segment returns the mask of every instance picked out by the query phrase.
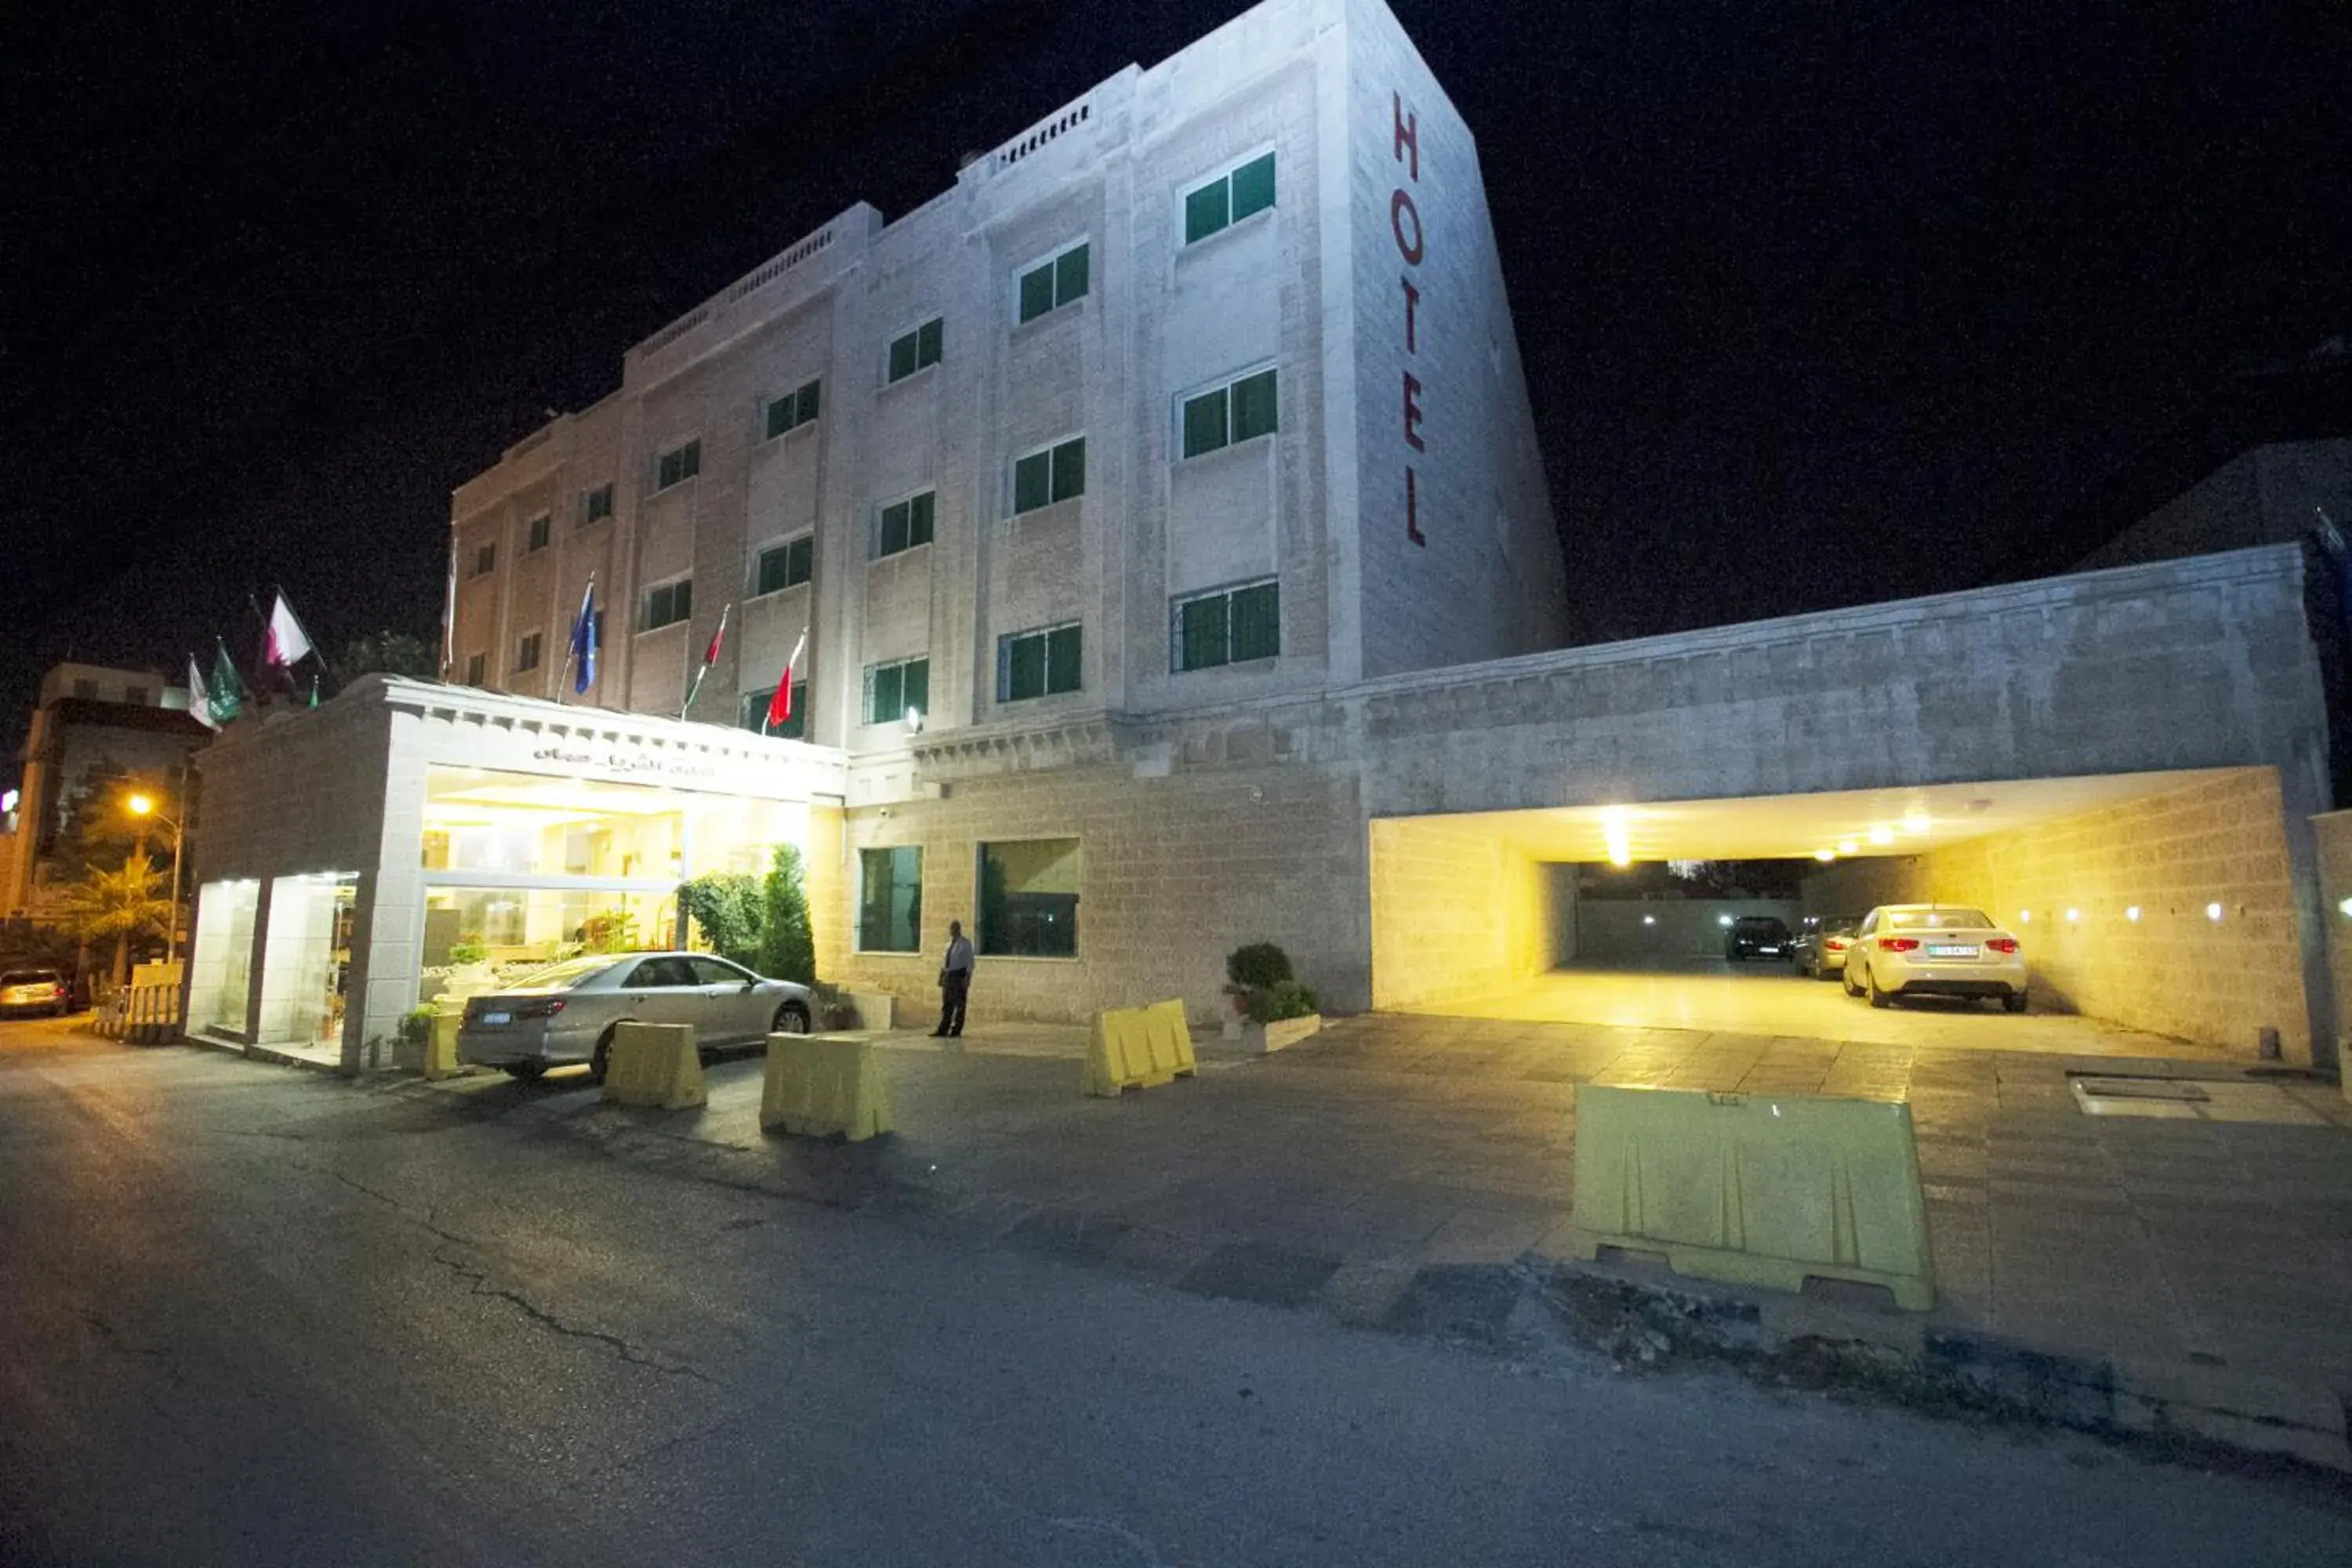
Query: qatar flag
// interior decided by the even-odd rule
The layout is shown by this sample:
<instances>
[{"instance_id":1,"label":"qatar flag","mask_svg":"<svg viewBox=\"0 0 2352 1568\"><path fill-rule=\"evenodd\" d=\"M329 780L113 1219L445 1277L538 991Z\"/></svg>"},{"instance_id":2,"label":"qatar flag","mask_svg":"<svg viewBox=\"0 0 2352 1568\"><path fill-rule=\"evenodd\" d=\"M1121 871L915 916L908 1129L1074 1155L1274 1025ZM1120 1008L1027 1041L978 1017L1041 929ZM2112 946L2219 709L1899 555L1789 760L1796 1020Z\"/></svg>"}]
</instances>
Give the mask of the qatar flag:
<instances>
[{"instance_id":1,"label":"qatar flag","mask_svg":"<svg viewBox=\"0 0 2352 1568\"><path fill-rule=\"evenodd\" d=\"M313 646L281 590L277 595L267 620L265 664L273 668L285 669L313 653Z\"/></svg>"}]
</instances>

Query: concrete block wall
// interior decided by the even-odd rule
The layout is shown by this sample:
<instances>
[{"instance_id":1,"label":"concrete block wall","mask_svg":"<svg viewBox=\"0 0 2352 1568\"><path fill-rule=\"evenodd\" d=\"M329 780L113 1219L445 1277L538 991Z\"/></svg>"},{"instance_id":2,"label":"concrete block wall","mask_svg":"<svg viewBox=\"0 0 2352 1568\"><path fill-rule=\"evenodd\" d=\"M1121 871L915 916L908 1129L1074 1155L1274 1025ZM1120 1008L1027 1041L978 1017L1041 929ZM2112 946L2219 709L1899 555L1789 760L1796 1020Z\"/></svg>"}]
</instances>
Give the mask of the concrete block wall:
<instances>
[{"instance_id":1,"label":"concrete block wall","mask_svg":"<svg viewBox=\"0 0 2352 1568\"><path fill-rule=\"evenodd\" d=\"M1370 882L1375 1007L1424 1006L1512 991L1551 968L1576 936L1580 916L1569 868L1546 864L1495 832L1491 826L1439 817L1374 820L1370 826Z\"/></svg>"},{"instance_id":2,"label":"concrete block wall","mask_svg":"<svg viewBox=\"0 0 2352 1568\"><path fill-rule=\"evenodd\" d=\"M1808 878L1802 900L1809 912L1857 913L1879 903L1947 901L1976 906L2020 936L2032 971L2034 1005L2084 1014L2253 1057L2258 1026L2276 1027L2290 1060L2313 1060L2298 932L2297 902L2284 841L2279 780L2272 769L2247 769L2209 784L2016 832L1968 840L1922 857L1864 857Z\"/></svg>"},{"instance_id":3,"label":"concrete block wall","mask_svg":"<svg viewBox=\"0 0 2352 1568\"><path fill-rule=\"evenodd\" d=\"M1363 821L1350 779L1318 768L1275 766L1207 769L1140 779L1128 766L1092 765L957 782L940 797L850 810L840 854L830 931L854 931L858 849L914 844L922 847L922 950L916 954L857 953L838 937L821 935L828 981L893 994L916 1010L937 1006L936 981L950 918L976 930L979 846L989 839L1078 838L1082 866L1076 960L981 956L970 1009L974 1021L1018 1017L1082 1021L1101 1009L1178 997L1200 1024L1223 1017L1225 954L1243 943L1268 940L1286 947L1300 977L1341 1010L1361 1008L1369 988L1361 890L1364 885Z\"/></svg>"}]
</instances>

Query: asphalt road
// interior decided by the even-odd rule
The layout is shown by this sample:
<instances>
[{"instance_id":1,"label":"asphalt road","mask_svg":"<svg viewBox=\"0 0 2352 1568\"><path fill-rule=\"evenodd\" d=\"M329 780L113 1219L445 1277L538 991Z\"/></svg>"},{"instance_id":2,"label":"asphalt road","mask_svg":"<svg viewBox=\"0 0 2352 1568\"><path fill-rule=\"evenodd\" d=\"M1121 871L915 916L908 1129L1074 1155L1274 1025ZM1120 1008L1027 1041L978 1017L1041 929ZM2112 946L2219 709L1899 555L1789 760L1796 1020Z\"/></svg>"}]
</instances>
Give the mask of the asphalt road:
<instances>
[{"instance_id":1,"label":"asphalt road","mask_svg":"<svg viewBox=\"0 0 2352 1568\"><path fill-rule=\"evenodd\" d=\"M620 1163L528 1122L463 1117L453 1102L175 1048L121 1049L41 1026L0 1025L0 1553L6 1563L1778 1564L2339 1564L2352 1558L2352 1511L2315 1486L2156 1466L2087 1441L1971 1428L1692 1375L1639 1381L1560 1357L1531 1363L1343 1329L1318 1316L1207 1299Z\"/></svg>"}]
</instances>

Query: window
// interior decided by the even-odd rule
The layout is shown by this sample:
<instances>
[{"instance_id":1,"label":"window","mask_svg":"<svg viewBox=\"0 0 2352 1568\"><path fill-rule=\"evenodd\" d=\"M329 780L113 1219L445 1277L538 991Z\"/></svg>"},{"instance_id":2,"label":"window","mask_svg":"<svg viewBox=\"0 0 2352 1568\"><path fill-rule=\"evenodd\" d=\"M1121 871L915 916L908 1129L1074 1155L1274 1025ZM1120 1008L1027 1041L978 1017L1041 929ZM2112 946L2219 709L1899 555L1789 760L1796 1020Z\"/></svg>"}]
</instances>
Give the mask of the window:
<instances>
[{"instance_id":1,"label":"window","mask_svg":"<svg viewBox=\"0 0 2352 1568\"><path fill-rule=\"evenodd\" d=\"M691 613L691 579L688 578L649 588L644 595L639 630L651 630L688 619Z\"/></svg>"},{"instance_id":2,"label":"window","mask_svg":"<svg viewBox=\"0 0 2352 1568\"><path fill-rule=\"evenodd\" d=\"M1276 431L1276 374L1269 368L1184 401L1181 415L1182 456L1187 459Z\"/></svg>"},{"instance_id":3,"label":"window","mask_svg":"<svg viewBox=\"0 0 2352 1568\"><path fill-rule=\"evenodd\" d=\"M475 553L471 575L477 577L487 575L493 571L495 563L495 543L485 543L478 546Z\"/></svg>"},{"instance_id":4,"label":"window","mask_svg":"<svg viewBox=\"0 0 2352 1568\"><path fill-rule=\"evenodd\" d=\"M528 525L526 552L533 552L545 548L550 543L551 520L549 514L541 514L530 520Z\"/></svg>"},{"instance_id":5,"label":"window","mask_svg":"<svg viewBox=\"0 0 2352 1568\"><path fill-rule=\"evenodd\" d=\"M695 954L686 960L698 984L708 986L730 986L740 988L756 982L757 977L740 967L723 959L709 955Z\"/></svg>"},{"instance_id":6,"label":"window","mask_svg":"<svg viewBox=\"0 0 2352 1568\"><path fill-rule=\"evenodd\" d=\"M979 850L981 880L979 952L990 955L1068 958L1076 956L1076 918L1079 895L1079 840L1074 838L982 844Z\"/></svg>"},{"instance_id":7,"label":"window","mask_svg":"<svg viewBox=\"0 0 2352 1568\"><path fill-rule=\"evenodd\" d=\"M699 442L698 438L659 454L656 462L656 491L669 489L699 473Z\"/></svg>"},{"instance_id":8,"label":"window","mask_svg":"<svg viewBox=\"0 0 2352 1568\"><path fill-rule=\"evenodd\" d=\"M919 716L928 711L928 657L869 666L865 673L865 721L877 724L903 721L910 710Z\"/></svg>"},{"instance_id":9,"label":"window","mask_svg":"<svg viewBox=\"0 0 2352 1568\"><path fill-rule=\"evenodd\" d=\"M1082 242L1021 275L1018 290L1018 321L1024 323L1087 295L1089 285L1089 248Z\"/></svg>"},{"instance_id":10,"label":"window","mask_svg":"<svg viewBox=\"0 0 2352 1568\"><path fill-rule=\"evenodd\" d=\"M1278 585L1272 580L1178 601L1174 612L1172 668L1181 672L1276 657L1280 653Z\"/></svg>"},{"instance_id":11,"label":"window","mask_svg":"<svg viewBox=\"0 0 2352 1568\"><path fill-rule=\"evenodd\" d=\"M1082 495L1085 489L1085 442L1082 437L1016 458L1013 478L1013 510L1016 515Z\"/></svg>"},{"instance_id":12,"label":"window","mask_svg":"<svg viewBox=\"0 0 2352 1568\"><path fill-rule=\"evenodd\" d=\"M745 694L740 703L740 726L749 731L779 738L800 740L806 739L808 689L806 680L796 680L793 685L790 716L772 726L767 725L767 715L774 695L774 687Z\"/></svg>"},{"instance_id":13,"label":"window","mask_svg":"<svg viewBox=\"0 0 2352 1568\"><path fill-rule=\"evenodd\" d=\"M813 535L803 535L763 549L757 558L754 595L763 595L810 582L813 573Z\"/></svg>"},{"instance_id":14,"label":"window","mask_svg":"<svg viewBox=\"0 0 2352 1568\"><path fill-rule=\"evenodd\" d=\"M935 492L926 491L880 509L875 554L879 559L933 541L934 534Z\"/></svg>"},{"instance_id":15,"label":"window","mask_svg":"<svg viewBox=\"0 0 2352 1568\"><path fill-rule=\"evenodd\" d=\"M1186 194L1184 204L1185 244L1192 244L1276 205L1275 154L1269 152Z\"/></svg>"},{"instance_id":16,"label":"window","mask_svg":"<svg viewBox=\"0 0 2352 1568\"><path fill-rule=\"evenodd\" d=\"M781 436L791 430L814 422L818 417L820 403L820 382L813 380L793 392L777 398L767 405L765 436L770 438Z\"/></svg>"},{"instance_id":17,"label":"window","mask_svg":"<svg viewBox=\"0 0 2352 1568\"><path fill-rule=\"evenodd\" d=\"M943 345L943 320L936 318L892 342L888 348L886 381L894 383L914 374L917 371L940 362Z\"/></svg>"},{"instance_id":18,"label":"window","mask_svg":"<svg viewBox=\"0 0 2352 1568\"><path fill-rule=\"evenodd\" d=\"M921 849L916 846L861 849L858 948L860 952L914 952L919 951L921 894L920 879Z\"/></svg>"},{"instance_id":19,"label":"window","mask_svg":"<svg viewBox=\"0 0 2352 1568\"><path fill-rule=\"evenodd\" d=\"M541 664L543 637L538 631L520 637L514 667L517 672L525 672L536 669Z\"/></svg>"},{"instance_id":20,"label":"window","mask_svg":"<svg viewBox=\"0 0 2352 1568\"><path fill-rule=\"evenodd\" d=\"M1075 625L1001 637L998 645L997 700L1006 702L1078 690L1081 685L1082 641L1081 626Z\"/></svg>"},{"instance_id":21,"label":"window","mask_svg":"<svg viewBox=\"0 0 2352 1568\"><path fill-rule=\"evenodd\" d=\"M485 685L486 654L474 653L467 656L465 685L478 687Z\"/></svg>"},{"instance_id":22,"label":"window","mask_svg":"<svg viewBox=\"0 0 2352 1568\"><path fill-rule=\"evenodd\" d=\"M626 990L681 987L691 987L698 984L688 959L673 956L660 956L641 960L630 973L623 986Z\"/></svg>"},{"instance_id":23,"label":"window","mask_svg":"<svg viewBox=\"0 0 2352 1568\"><path fill-rule=\"evenodd\" d=\"M613 514L614 487L608 483L583 492L582 500L581 526L584 527L594 522L610 518Z\"/></svg>"},{"instance_id":24,"label":"window","mask_svg":"<svg viewBox=\"0 0 2352 1568\"><path fill-rule=\"evenodd\" d=\"M94 679L78 678L73 684L73 695L79 700L97 700L100 695L99 684Z\"/></svg>"},{"instance_id":25,"label":"window","mask_svg":"<svg viewBox=\"0 0 2352 1568\"><path fill-rule=\"evenodd\" d=\"M149 704L150 693L146 687L140 685L129 685L124 688L122 701L127 704L143 706Z\"/></svg>"}]
</instances>

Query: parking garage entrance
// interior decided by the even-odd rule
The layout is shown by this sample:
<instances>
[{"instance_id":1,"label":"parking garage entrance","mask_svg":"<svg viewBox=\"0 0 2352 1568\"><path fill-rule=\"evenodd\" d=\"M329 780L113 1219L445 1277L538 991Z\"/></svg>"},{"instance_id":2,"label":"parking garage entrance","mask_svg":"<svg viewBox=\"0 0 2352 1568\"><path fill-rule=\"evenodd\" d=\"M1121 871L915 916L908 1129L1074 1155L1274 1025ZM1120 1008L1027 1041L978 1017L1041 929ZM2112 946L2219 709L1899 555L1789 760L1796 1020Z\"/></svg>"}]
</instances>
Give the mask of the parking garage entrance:
<instances>
[{"instance_id":1,"label":"parking garage entrance","mask_svg":"<svg viewBox=\"0 0 2352 1568\"><path fill-rule=\"evenodd\" d=\"M1370 838L1374 1005L1386 1010L1920 1046L2114 1054L2257 1056L2268 1028L2291 1061L2312 1059L2296 911L2276 772L2249 767L1376 819ZM1832 963L1813 980L1781 944L1744 940L1782 927L1793 940L1819 922L1908 902L1976 909L2020 942L2030 977L2026 1014L2006 1014L1999 1004L1929 997L1879 1009L1847 993Z\"/></svg>"}]
</instances>

